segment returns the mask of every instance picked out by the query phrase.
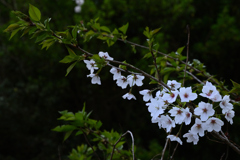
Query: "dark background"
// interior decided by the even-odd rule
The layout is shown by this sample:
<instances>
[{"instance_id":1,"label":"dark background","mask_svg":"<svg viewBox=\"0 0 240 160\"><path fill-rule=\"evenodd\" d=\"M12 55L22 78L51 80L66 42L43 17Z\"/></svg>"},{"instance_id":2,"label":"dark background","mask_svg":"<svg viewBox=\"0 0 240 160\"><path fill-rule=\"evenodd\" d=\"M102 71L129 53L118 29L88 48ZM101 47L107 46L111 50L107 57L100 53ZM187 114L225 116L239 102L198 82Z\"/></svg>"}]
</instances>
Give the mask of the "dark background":
<instances>
[{"instance_id":1,"label":"dark background","mask_svg":"<svg viewBox=\"0 0 240 160\"><path fill-rule=\"evenodd\" d=\"M76 66L66 78L65 75L67 66L58 62L68 53L63 46L56 44L47 50L41 50L41 46L34 43L35 40L26 35L20 38L19 33L9 41L10 34L0 32L0 155L0 159L9 160L22 160L31 159L36 160L59 159L59 155L65 160L72 148L84 142L80 137L71 137L63 143L63 134L50 131L62 122L56 121L59 116L58 111L67 110L74 112L81 110L84 102L86 102L86 111L93 111L91 118L103 121L103 128L108 130L112 128L122 133L129 129L134 133L136 149L136 156L141 159L150 159L155 155L161 152L161 148L164 144L166 135L163 130L159 130L157 124L151 124L151 118L144 103L140 101L142 97L137 92L150 86L147 85L133 89L138 101L123 100L121 96L129 91L116 86L109 71L110 68L104 68L101 75L102 86L91 85L90 78L85 77L89 72L83 63ZM129 28L127 32L128 40L141 44L146 45L146 39L142 33L147 25L151 29L162 27L160 32L156 38L160 45L160 51L167 53L174 51L186 44L187 40L186 25L190 26L191 33L190 44L190 61L197 58L206 65L209 72L221 80L225 80L231 90L231 79L240 83L239 72L240 28L240 2L236 0L180 0L86 0L80 13L74 13L75 2L71 0L0 0L0 30L3 31L8 25L16 20L10 10L19 10L28 14L28 2L39 8L42 13L42 19L52 18L50 25L53 30L61 31L66 30L68 25L73 25L82 21L87 22L98 17L101 24L107 26L112 30L129 22ZM137 49L137 54L132 54L130 46L120 42L109 48L101 41L92 39L89 44L81 42L82 47L92 53L96 54L100 51L107 51L117 60L122 61L126 59L130 64L135 64L145 71L149 71L148 66L141 58L148 50ZM226 146L208 140L206 136L201 138L197 146L186 143L186 139L182 139L184 144L178 148L175 159L219 159L227 150ZM233 126L227 124L230 138L240 145L238 130L240 123L238 109L236 108L236 115ZM229 148L229 159L239 159L238 155ZM149 82L146 78L145 85ZM172 142L172 147L177 143Z\"/></svg>"}]
</instances>

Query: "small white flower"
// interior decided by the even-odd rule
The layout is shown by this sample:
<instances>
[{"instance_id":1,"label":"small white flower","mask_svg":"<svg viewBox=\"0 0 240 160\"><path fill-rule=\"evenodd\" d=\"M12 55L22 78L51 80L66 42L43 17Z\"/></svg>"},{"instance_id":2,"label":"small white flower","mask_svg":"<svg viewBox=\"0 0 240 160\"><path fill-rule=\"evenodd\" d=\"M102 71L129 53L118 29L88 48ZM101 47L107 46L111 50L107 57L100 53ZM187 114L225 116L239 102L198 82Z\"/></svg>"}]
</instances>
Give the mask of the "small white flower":
<instances>
[{"instance_id":1,"label":"small white flower","mask_svg":"<svg viewBox=\"0 0 240 160\"><path fill-rule=\"evenodd\" d=\"M163 99L162 98L165 92L166 94L167 90L164 88L161 92L160 90L156 92L156 97L155 98L159 99Z\"/></svg>"},{"instance_id":2,"label":"small white flower","mask_svg":"<svg viewBox=\"0 0 240 160\"><path fill-rule=\"evenodd\" d=\"M177 95L178 97L179 92L176 90L177 91L173 91L170 93L164 93L163 97L162 98L163 100L169 102L167 103L172 103L176 101Z\"/></svg>"},{"instance_id":3,"label":"small white flower","mask_svg":"<svg viewBox=\"0 0 240 160\"><path fill-rule=\"evenodd\" d=\"M88 69L89 71L90 69L90 73L93 73L95 69L99 69L98 68L95 61L92 59L90 60L83 60L86 65L86 66Z\"/></svg>"},{"instance_id":4,"label":"small white flower","mask_svg":"<svg viewBox=\"0 0 240 160\"><path fill-rule=\"evenodd\" d=\"M161 116L157 116L159 117L154 117L156 118L152 117L151 122L153 123L157 123L161 122ZM162 127L160 126L159 126L160 128Z\"/></svg>"},{"instance_id":5,"label":"small white flower","mask_svg":"<svg viewBox=\"0 0 240 160\"><path fill-rule=\"evenodd\" d=\"M108 60L113 60L113 58L109 56L108 52L103 52L101 51L98 53L100 57L105 59Z\"/></svg>"},{"instance_id":6,"label":"small white flower","mask_svg":"<svg viewBox=\"0 0 240 160\"><path fill-rule=\"evenodd\" d=\"M91 83L93 84L97 84L101 85L100 77L96 74L90 73L92 74L87 75L87 77L91 77L92 78Z\"/></svg>"},{"instance_id":7,"label":"small white flower","mask_svg":"<svg viewBox=\"0 0 240 160\"><path fill-rule=\"evenodd\" d=\"M186 87L188 88L183 87L181 88L180 89L179 95L181 99L181 102L187 102L195 100L197 98L197 94L196 93L192 93L192 91L191 87Z\"/></svg>"},{"instance_id":8,"label":"small white flower","mask_svg":"<svg viewBox=\"0 0 240 160\"><path fill-rule=\"evenodd\" d=\"M172 141L176 141L180 144L182 145L182 142L180 138L174 135L168 135L167 138L168 138Z\"/></svg>"},{"instance_id":9,"label":"small white flower","mask_svg":"<svg viewBox=\"0 0 240 160\"><path fill-rule=\"evenodd\" d=\"M189 125L191 122L192 113L189 111L189 108L186 108L183 110L185 115L186 115L184 120L185 124L185 125Z\"/></svg>"},{"instance_id":10,"label":"small white flower","mask_svg":"<svg viewBox=\"0 0 240 160\"><path fill-rule=\"evenodd\" d=\"M235 112L233 110L229 110L225 113L225 117L228 122L230 122L231 126L233 123L233 119L231 119L235 116Z\"/></svg>"},{"instance_id":11,"label":"small white flower","mask_svg":"<svg viewBox=\"0 0 240 160\"><path fill-rule=\"evenodd\" d=\"M113 80L118 80L116 79L121 78L121 71L118 69L114 67L112 67L110 71L111 74L112 72L113 76Z\"/></svg>"},{"instance_id":12,"label":"small white flower","mask_svg":"<svg viewBox=\"0 0 240 160\"><path fill-rule=\"evenodd\" d=\"M179 83L175 80L168 80L167 85L172 89L170 90L175 90L181 87L181 83Z\"/></svg>"},{"instance_id":13,"label":"small white flower","mask_svg":"<svg viewBox=\"0 0 240 160\"><path fill-rule=\"evenodd\" d=\"M185 114L183 109L177 107L173 107L172 109L168 111L171 115L172 116L174 116L176 118L174 119L176 124L180 124L183 123L184 119L186 118L186 114Z\"/></svg>"},{"instance_id":14,"label":"small white flower","mask_svg":"<svg viewBox=\"0 0 240 160\"><path fill-rule=\"evenodd\" d=\"M206 129L208 132L212 132L214 129L217 133L218 132L221 130L221 126L225 125L223 124L225 123L221 120L217 118L213 117L212 117L208 119L205 124L206 124Z\"/></svg>"},{"instance_id":15,"label":"small white flower","mask_svg":"<svg viewBox=\"0 0 240 160\"><path fill-rule=\"evenodd\" d=\"M143 100L146 102L152 99L153 98L150 90L146 89L143 90L139 92L142 96L143 94Z\"/></svg>"},{"instance_id":16,"label":"small white flower","mask_svg":"<svg viewBox=\"0 0 240 160\"><path fill-rule=\"evenodd\" d=\"M224 114L228 111L233 109L233 105L230 103L229 102L230 100L229 95L225 95L220 103L221 104L219 104L222 109L222 113Z\"/></svg>"},{"instance_id":17,"label":"small white flower","mask_svg":"<svg viewBox=\"0 0 240 160\"><path fill-rule=\"evenodd\" d=\"M76 4L78 5L82 5L84 2L84 0L75 0Z\"/></svg>"},{"instance_id":18,"label":"small white flower","mask_svg":"<svg viewBox=\"0 0 240 160\"><path fill-rule=\"evenodd\" d=\"M194 109L194 113L195 115L199 115L201 120L204 121L206 121L207 120L209 116L213 116L215 112L215 111L212 106L213 105L208 103L202 102L201 101L198 105L198 107Z\"/></svg>"},{"instance_id":19,"label":"small white flower","mask_svg":"<svg viewBox=\"0 0 240 160\"><path fill-rule=\"evenodd\" d=\"M143 85L142 80L146 77L139 75L129 75L127 76L127 80L128 82L130 87L134 86L136 84L138 86L142 86Z\"/></svg>"},{"instance_id":20,"label":"small white flower","mask_svg":"<svg viewBox=\"0 0 240 160\"><path fill-rule=\"evenodd\" d=\"M210 99L214 102L218 102L222 101L222 97L218 91L214 94L213 93L213 98Z\"/></svg>"},{"instance_id":21,"label":"small white flower","mask_svg":"<svg viewBox=\"0 0 240 160\"><path fill-rule=\"evenodd\" d=\"M121 77L117 79L116 84L123 89L125 89L127 87L128 83L127 78L125 76L121 76Z\"/></svg>"},{"instance_id":22,"label":"small white flower","mask_svg":"<svg viewBox=\"0 0 240 160\"><path fill-rule=\"evenodd\" d=\"M187 138L187 142L189 143L193 142L194 146L195 145L197 144L199 140L199 136L198 135L193 133L190 131L189 132L184 134L184 135L182 136Z\"/></svg>"},{"instance_id":23,"label":"small white flower","mask_svg":"<svg viewBox=\"0 0 240 160\"><path fill-rule=\"evenodd\" d=\"M133 94L129 93L126 93L126 94L122 96L124 100L125 99L127 98L129 100L133 99L136 100L136 98Z\"/></svg>"},{"instance_id":24,"label":"small white flower","mask_svg":"<svg viewBox=\"0 0 240 160\"><path fill-rule=\"evenodd\" d=\"M81 11L81 6L77 5L76 7L75 5L74 11L75 9L75 13L80 13Z\"/></svg>"},{"instance_id":25,"label":"small white flower","mask_svg":"<svg viewBox=\"0 0 240 160\"><path fill-rule=\"evenodd\" d=\"M214 98L215 94L219 94L219 93L216 88L216 87L212 85L212 83L207 81L205 85L203 87L202 92L204 92L199 94L202 96L210 99Z\"/></svg>"},{"instance_id":26,"label":"small white flower","mask_svg":"<svg viewBox=\"0 0 240 160\"><path fill-rule=\"evenodd\" d=\"M195 120L195 124L191 127L191 132L194 134L199 134L199 136L203 137L204 136L205 126L205 125L200 119L196 118Z\"/></svg>"},{"instance_id":27,"label":"small white flower","mask_svg":"<svg viewBox=\"0 0 240 160\"><path fill-rule=\"evenodd\" d=\"M161 123L162 128L165 128L166 130L166 132L170 132L171 128L174 128L175 126L175 121L171 119L168 115L164 116L161 116L161 122L158 123Z\"/></svg>"},{"instance_id":28,"label":"small white flower","mask_svg":"<svg viewBox=\"0 0 240 160\"><path fill-rule=\"evenodd\" d=\"M146 104L147 107L148 105L148 110L151 114L152 117L155 118L162 114L162 112L163 114L165 109L163 108L164 104L164 102L162 100L152 99L151 98L151 102Z\"/></svg>"}]
</instances>

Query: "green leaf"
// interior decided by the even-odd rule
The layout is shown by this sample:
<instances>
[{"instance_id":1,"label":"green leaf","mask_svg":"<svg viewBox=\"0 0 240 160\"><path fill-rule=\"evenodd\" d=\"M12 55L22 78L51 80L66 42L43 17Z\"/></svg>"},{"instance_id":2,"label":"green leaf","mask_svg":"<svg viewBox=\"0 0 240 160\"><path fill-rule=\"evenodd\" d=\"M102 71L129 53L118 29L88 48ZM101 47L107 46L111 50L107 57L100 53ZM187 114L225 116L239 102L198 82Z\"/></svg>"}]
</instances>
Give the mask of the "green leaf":
<instances>
[{"instance_id":1,"label":"green leaf","mask_svg":"<svg viewBox=\"0 0 240 160\"><path fill-rule=\"evenodd\" d=\"M44 32L43 34L37 37L35 43L37 43L44 40L50 36L47 32Z\"/></svg>"},{"instance_id":2,"label":"green leaf","mask_svg":"<svg viewBox=\"0 0 240 160\"><path fill-rule=\"evenodd\" d=\"M63 132L67 132L72 131L76 129L76 127L72 125L61 125L63 126L58 126L51 130L54 130L52 131Z\"/></svg>"},{"instance_id":3,"label":"green leaf","mask_svg":"<svg viewBox=\"0 0 240 160\"><path fill-rule=\"evenodd\" d=\"M11 31L15 30L20 27L20 25L15 23L16 24L11 24L2 32L13 32Z\"/></svg>"},{"instance_id":4,"label":"green leaf","mask_svg":"<svg viewBox=\"0 0 240 160\"><path fill-rule=\"evenodd\" d=\"M43 46L42 47L41 49L44 49L46 46L46 51L53 43L54 45L55 41L54 39L48 39L46 40L45 40L39 44Z\"/></svg>"},{"instance_id":5,"label":"green leaf","mask_svg":"<svg viewBox=\"0 0 240 160\"><path fill-rule=\"evenodd\" d=\"M51 21L51 18L49 18L44 21L45 27L46 27L49 32L50 30L49 22Z\"/></svg>"},{"instance_id":6,"label":"green leaf","mask_svg":"<svg viewBox=\"0 0 240 160\"><path fill-rule=\"evenodd\" d=\"M129 24L128 22L126 25L124 25L118 29L124 34L126 34Z\"/></svg>"},{"instance_id":7,"label":"green leaf","mask_svg":"<svg viewBox=\"0 0 240 160\"><path fill-rule=\"evenodd\" d=\"M106 32L110 33L111 32L109 28L105 26L101 26L100 29Z\"/></svg>"},{"instance_id":8,"label":"green leaf","mask_svg":"<svg viewBox=\"0 0 240 160\"><path fill-rule=\"evenodd\" d=\"M29 14L31 19L35 21L40 21L41 19L41 14L40 10L36 7L30 4L29 5Z\"/></svg>"},{"instance_id":9,"label":"green leaf","mask_svg":"<svg viewBox=\"0 0 240 160\"><path fill-rule=\"evenodd\" d=\"M185 46L178 48L177 51L178 54L181 54L183 50L185 47Z\"/></svg>"},{"instance_id":10,"label":"green leaf","mask_svg":"<svg viewBox=\"0 0 240 160\"><path fill-rule=\"evenodd\" d=\"M149 31L149 27L146 27L144 32L143 33L149 40L151 37Z\"/></svg>"},{"instance_id":11,"label":"green leaf","mask_svg":"<svg viewBox=\"0 0 240 160\"><path fill-rule=\"evenodd\" d=\"M240 93L240 84L237 83L232 80L231 80L233 85L233 89L232 87L231 91L228 92L230 93Z\"/></svg>"},{"instance_id":12,"label":"green leaf","mask_svg":"<svg viewBox=\"0 0 240 160\"><path fill-rule=\"evenodd\" d=\"M76 132L75 136L82 134L84 133L81 131L77 131L79 132Z\"/></svg>"},{"instance_id":13,"label":"green leaf","mask_svg":"<svg viewBox=\"0 0 240 160\"><path fill-rule=\"evenodd\" d=\"M151 31L150 34L152 36L158 32L161 28L157 28L157 29Z\"/></svg>"},{"instance_id":14,"label":"green leaf","mask_svg":"<svg viewBox=\"0 0 240 160\"><path fill-rule=\"evenodd\" d=\"M74 56L76 56L75 52L70 48L66 46L66 47L68 51L69 55Z\"/></svg>"},{"instance_id":15,"label":"green leaf","mask_svg":"<svg viewBox=\"0 0 240 160\"><path fill-rule=\"evenodd\" d=\"M70 131L69 131L65 134L64 138L63 142L64 141L70 136L73 131L74 130Z\"/></svg>"},{"instance_id":16,"label":"green leaf","mask_svg":"<svg viewBox=\"0 0 240 160\"><path fill-rule=\"evenodd\" d=\"M9 40L21 29L23 29L21 28L23 27L19 28L15 30L13 30L9 39Z\"/></svg>"},{"instance_id":17,"label":"green leaf","mask_svg":"<svg viewBox=\"0 0 240 160\"><path fill-rule=\"evenodd\" d=\"M77 34L78 28L79 27L75 26L74 27L72 30L72 35L75 40L77 36Z\"/></svg>"},{"instance_id":18,"label":"green leaf","mask_svg":"<svg viewBox=\"0 0 240 160\"><path fill-rule=\"evenodd\" d=\"M67 72L65 76L67 76L73 68L77 63L79 61L77 61L75 62L68 67L66 72Z\"/></svg>"}]
</instances>

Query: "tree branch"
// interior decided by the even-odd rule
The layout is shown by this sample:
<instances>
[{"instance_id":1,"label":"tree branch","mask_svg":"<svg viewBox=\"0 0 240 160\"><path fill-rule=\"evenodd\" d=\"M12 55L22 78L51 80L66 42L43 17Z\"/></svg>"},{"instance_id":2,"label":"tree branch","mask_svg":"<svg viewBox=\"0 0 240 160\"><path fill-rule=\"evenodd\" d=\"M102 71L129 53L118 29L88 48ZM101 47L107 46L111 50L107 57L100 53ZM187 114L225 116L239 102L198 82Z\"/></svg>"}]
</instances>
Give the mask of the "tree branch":
<instances>
[{"instance_id":1,"label":"tree branch","mask_svg":"<svg viewBox=\"0 0 240 160\"><path fill-rule=\"evenodd\" d=\"M110 160L112 160L113 154L114 154L114 150L116 146L123 136L124 137L128 132L131 136L132 140L132 148L133 160L134 160L134 139L133 135L131 131L126 131L125 133L121 135L121 136L113 146L113 147L111 155Z\"/></svg>"},{"instance_id":2,"label":"tree branch","mask_svg":"<svg viewBox=\"0 0 240 160\"><path fill-rule=\"evenodd\" d=\"M223 134L225 133L221 133L224 135L220 135L218 132L214 131L210 133L212 133L212 134L216 136L216 137L222 141L230 147L237 153L240 154L240 149L232 143L230 142L228 138Z\"/></svg>"},{"instance_id":3,"label":"tree branch","mask_svg":"<svg viewBox=\"0 0 240 160\"><path fill-rule=\"evenodd\" d=\"M187 44L187 56L185 68L184 72L183 83L182 84L184 88L184 84L186 73L187 67L189 55L189 48L190 34L190 30L188 24L187 26L188 37Z\"/></svg>"}]
</instances>

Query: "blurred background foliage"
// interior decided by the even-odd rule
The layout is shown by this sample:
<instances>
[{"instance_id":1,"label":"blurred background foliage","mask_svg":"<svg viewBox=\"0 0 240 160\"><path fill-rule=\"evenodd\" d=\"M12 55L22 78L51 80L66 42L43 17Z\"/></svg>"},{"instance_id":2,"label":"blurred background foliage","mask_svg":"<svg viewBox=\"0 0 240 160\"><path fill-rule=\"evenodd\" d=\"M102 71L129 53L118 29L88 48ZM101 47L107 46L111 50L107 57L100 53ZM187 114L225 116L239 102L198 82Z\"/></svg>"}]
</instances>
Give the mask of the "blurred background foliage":
<instances>
[{"instance_id":1,"label":"blurred background foliage","mask_svg":"<svg viewBox=\"0 0 240 160\"><path fill-rule=\"evenodd\" d=\"M141 159L150 159L161 151L166 135L163 130L159 130L157 124L151 124L151 118L144 103L140 101L142 97L138 95L138 91L150 86L134 88L138 101L127 101L120 97L129 90L123 90L115 85L108 67L101 72L102 86L92 85L90 79L85 76L90 73L82 62L77 65L67 77L64 77L68 65L58 63L68 53L63 46L56 44L45 51L26 35L20 38L19 33L9 41L9 35L0 31L0 134L1 138L0 145L0 159L11 160L31 159L35 160L46 159L66 159L72 148L84 142L80 137L70 137L64 144L62 134L50 130L61 123L56 120L59 116L58 111L67 110L75 112L82 109L83 103L86 102L86 111L93 111L91 118L101 120L105 129L109 130L113 128L122 133L130 129L135 136L136 156ZM8 25L16 20L10 10L18 10L28 14L28 2L41 9L43 19L52 18L50 25L53 30L60 31L66 30L68 26L73 25L82 21L87 22L98 17L101 24L107 26L112 30L129 22L129 28L127 32L128 40L141 44L146 44L146 39L142 33L147 25L151 29L162 28L156 39L160 46L159 50L166 53L170 53L185 45L187 41L186 25L190 26L191 33L190 44L190 60L198 59L206 65L209 72L221 80L226 80L226 84L231 86L230 79L239 83L240 79L237 69L239 65L240 20L240 1L234 0L203 0L199 1L185 0L85 0L80 13L74 13L75 1L71 0L0 0L0 30L3 31ZM109 48L99 40L92 39L89 43L80 42L81 46L92 53L96 54L100 51L108 51L111 56L120 61L126 60L130 63L135 64L148 72L148 63L142 60L142 56L147 53L147 50L138 49L135 55L131 50L131 46L120 42ZM223 153L227 152L227 147L221 144L217 144L204 138L200 138L199 144L195 146L184 141L184 145L179 147L174 159L220 159ZM231 139L240 145L240 141L237 129L240 125L240 121L238 117L240 109L236 109L236 115L233 126L229 125L227 127ZM240 159L230 148L228 155L230 159ZM177 143L172 142L172 148ZM131 143L129 138L129 148Z\"/></svg>"}]
</instances>

